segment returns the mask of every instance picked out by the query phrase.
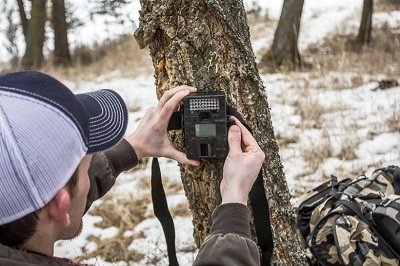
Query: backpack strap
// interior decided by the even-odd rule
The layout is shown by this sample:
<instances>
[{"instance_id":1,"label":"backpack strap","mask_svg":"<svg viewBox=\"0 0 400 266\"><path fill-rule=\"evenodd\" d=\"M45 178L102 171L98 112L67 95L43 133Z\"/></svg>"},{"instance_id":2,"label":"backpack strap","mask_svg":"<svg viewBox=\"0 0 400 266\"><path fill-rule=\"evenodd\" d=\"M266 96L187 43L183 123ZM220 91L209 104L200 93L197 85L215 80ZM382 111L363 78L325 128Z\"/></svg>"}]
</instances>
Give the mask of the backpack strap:
<instances>
[{"instance_id":1,"label":"backpack strap","mask_svg":"<svg viewBox=\"0 0 400 266\"><path fill-rule=\"evenodd\" d=\"M322 254L321 249L323 249L326 247L319 247L316 242L317 240L317 234L316 232L320 229L321 225L323 226L326 222L329 219L335 216L336 215L341 216L341 213L338 211L334 211L329 213L325 216L319 219L316 223L313 230L311 232L307 238L307 242L310 241L310 250L312 253L317 262L317 265L326 266L331 266L331 264L325 264L325 259L321 258L320 254ZM335 239L335 245L337 254L341 254L340 250L338 250L338 246L337 239ZM340 261L340 265L346 265L346 263L342 260L341 256L337 256Z\"/></svg>"},{"instance_id":2,"label":"backpack strap","mask_svg":"<svg viewBox=\"0 0 400 266\"><path fill-rule=\"evenodd\" d=\"M385 253L389 255L389 254L396 258L400 260L400 254L389 245L385 239L379 232L371 221L367 215L371 215L368 213L364 213L361 209L357 204L352 201L344 200L340 200L335 203L333 208L335 208L340 205L344 206L358 216L371 230L378 238L378 244L380 243L382 244L381 248Z\"/></svg>"},{"instance_id":3,"label":"backpack strap","mask_svg":"<svg viewBox=\"0 0 400 266\"><path fill-rule=\"evenodd\" d=\"M385 172L387 172L392 175L392 179L394 190L396 195L400 195L400 167L392 165L384 169Z\"/></svg>"}]
</instances>

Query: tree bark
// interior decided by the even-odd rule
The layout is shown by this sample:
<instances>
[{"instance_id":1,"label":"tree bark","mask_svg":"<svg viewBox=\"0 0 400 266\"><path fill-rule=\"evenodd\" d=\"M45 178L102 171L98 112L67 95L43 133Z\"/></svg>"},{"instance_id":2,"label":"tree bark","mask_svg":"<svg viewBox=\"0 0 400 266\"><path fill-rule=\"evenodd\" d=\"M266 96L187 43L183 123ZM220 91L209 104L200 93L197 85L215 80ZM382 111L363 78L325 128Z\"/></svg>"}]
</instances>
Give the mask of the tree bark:
<instances>
[{"instance_id":1,"label":"tree bark","mask_svg":"<svg viewBox=\"0 0 400 266\"><path fill-rule=\"evenodd\" d=\"M284 0L280 18L274 37L273 43L270 51L266 54L262 60L267 63L271 61L278 66L283 65L287 66L290 68L295 68L302 65L301 57L298 48L298 39L300 28L300 24L304 0Z\"/></svg>"},{"instance_id":2,"label":"tree bark","mask_svg":"<svg viewBox=\"0 0 400 266\"><path fill-rule=\"evenodd\" d=\"M363 5L362 16L360 25L358 35L356 40L360 45L369 44L371 39L372 24L373 4L373 0L364 0Z\"/></svg>"},{"instance_id":3,"label":"tree bark","mask_svg":"<svg viewBox=\"0 0 400 266\"><path fill-rule=\"evenodd\" d=\"M25 10L23 0L17 0L19 13L20 18L24 36L26 43L28 32L28 21L27 19Z\"/></svg>"},{"instance_id":4,"label":"tree bark","mask_svg":"<svg viewBox=\"0 0 400 266\"><path fill-rule=\"evenodd\" d=\"M253 130L256 139L268 158L263 166L264 183L270 206L270 212L275 244L274 262L279 265L306 265L305 256L295 230L296 225L292 207L289 201L290 197L282 167L277 143L275 138L265 89L259 75L251 45L248 24L242 1L232 0L193 0L189 1L163 0L159 1L141 0L140 25L134 35L141 48L149 46L155 70L157 92L158 98L168 89L178 85L185 84L197 87L199 92L212 91L221 91L226 94L228 103L239 111ZM197 246L202 243L210 228L212 211L220 202L219 184L222 178L222 161L203 161L200 167L181 166L182 181L193 215L194 235ZM172 138L176 147L182 147L181 134L174 134Z\"/></svg>"},{"instance_id":5,"label":"tree bark","mask_svg":"<svg viewBox=\"0 0 400 266\"><path fill-rule=\"evenodd\" d=\"M44 29L45 24L46 20L46 0L32 0L31 17L28 24L28 35L25 52L24 56L22 60L22 64L25 68L32 69L37 69L41 67L43 59Z\"/></svg>"},{"instance_id":6,"label":"tree bark","mask_svg":"<svg viewBox=\"0 0 400 266\"><path fill-rule=\"evenodd\" d=\"M71 63L71 58L69 49L68 36L68 25L66 19L66 10L64 0L52 0L52 19L54 34L54 56L53 61L55 65L65 66L69 66Z\"/></svg>"}]
</instances>

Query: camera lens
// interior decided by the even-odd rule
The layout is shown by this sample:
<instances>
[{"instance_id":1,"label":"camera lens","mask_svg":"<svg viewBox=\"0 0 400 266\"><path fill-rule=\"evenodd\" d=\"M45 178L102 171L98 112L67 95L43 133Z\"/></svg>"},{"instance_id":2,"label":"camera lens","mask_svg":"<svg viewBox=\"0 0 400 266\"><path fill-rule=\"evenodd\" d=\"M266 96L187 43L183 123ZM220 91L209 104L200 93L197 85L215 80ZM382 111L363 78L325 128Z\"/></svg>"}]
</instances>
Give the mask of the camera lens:
<instances>
[{"instance_id":1,"label":"camera lens","mask_svg":"<svg viewBox=\"0 0 400 266\"><path fill-rule=\"evenodd\" d=\"M207 111L208 112L203 112L205 111L199 113L199 120L202 121L207 120L211 120L211 113Z\"/></svg>"}]
</instances>

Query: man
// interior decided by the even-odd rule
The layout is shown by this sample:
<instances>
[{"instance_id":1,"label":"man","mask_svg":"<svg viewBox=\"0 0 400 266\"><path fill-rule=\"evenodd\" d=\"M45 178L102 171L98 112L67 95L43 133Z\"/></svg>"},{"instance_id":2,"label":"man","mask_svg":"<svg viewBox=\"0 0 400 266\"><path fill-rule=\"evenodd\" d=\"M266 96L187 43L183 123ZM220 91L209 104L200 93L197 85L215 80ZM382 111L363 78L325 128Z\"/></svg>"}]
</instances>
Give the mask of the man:
<instances>
[{"instance_id":1,"label":"man","mask_svg":"<svg viewBox=\"0 0 400 266\"><path fill-rule=\"evenodd\" d=\"M54 244L57 240L70 239L78 235L82 227L82 217L94 201L104 195L112 186L120 173L135 166L139 159L146 157L166 157L184 164L199 165L199 161L188 159L185 154L175 149L171 144L167 135L167 126L173 112L184 97L196 91L194 87L180 86L167 91L162 97L156 107L150 108L133 134L123 138L127 123L127 112L125 104L119 95L113 91L105 90L75 95L59 81L41 72L25 71L0 76L0 265L74 265L71 261L53 257ZM229 128L228 139L230 151L225 161L221 186L222 204L213 212L213 223L210 235L200 249L194 265L259 265L259 255L257 246L250 238L250 216L247 204L248 194L256 178L264 159L264 154L246 128L237 119L232 118L235 124Z\"/></svg>"}]
</instances>

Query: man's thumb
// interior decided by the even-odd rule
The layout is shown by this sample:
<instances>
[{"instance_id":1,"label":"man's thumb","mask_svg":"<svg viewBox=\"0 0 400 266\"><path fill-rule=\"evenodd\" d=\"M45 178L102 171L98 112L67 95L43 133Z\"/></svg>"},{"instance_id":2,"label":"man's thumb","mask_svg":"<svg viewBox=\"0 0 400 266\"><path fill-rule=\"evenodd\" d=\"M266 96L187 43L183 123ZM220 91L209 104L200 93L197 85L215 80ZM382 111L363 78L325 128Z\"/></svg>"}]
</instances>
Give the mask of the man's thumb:
<instances>
[{"instance_id":1,"label":"man's thumb","mask_svg":"<svg viewBox=\"0 0 400 266\"><path fill-rule=\"evenodd\" d=\"M228 135L229 153L233 153L242 152L241 147L241 132L239 127L235 125L232 125L229 129Z\"/></svg>"}]
</instances>

